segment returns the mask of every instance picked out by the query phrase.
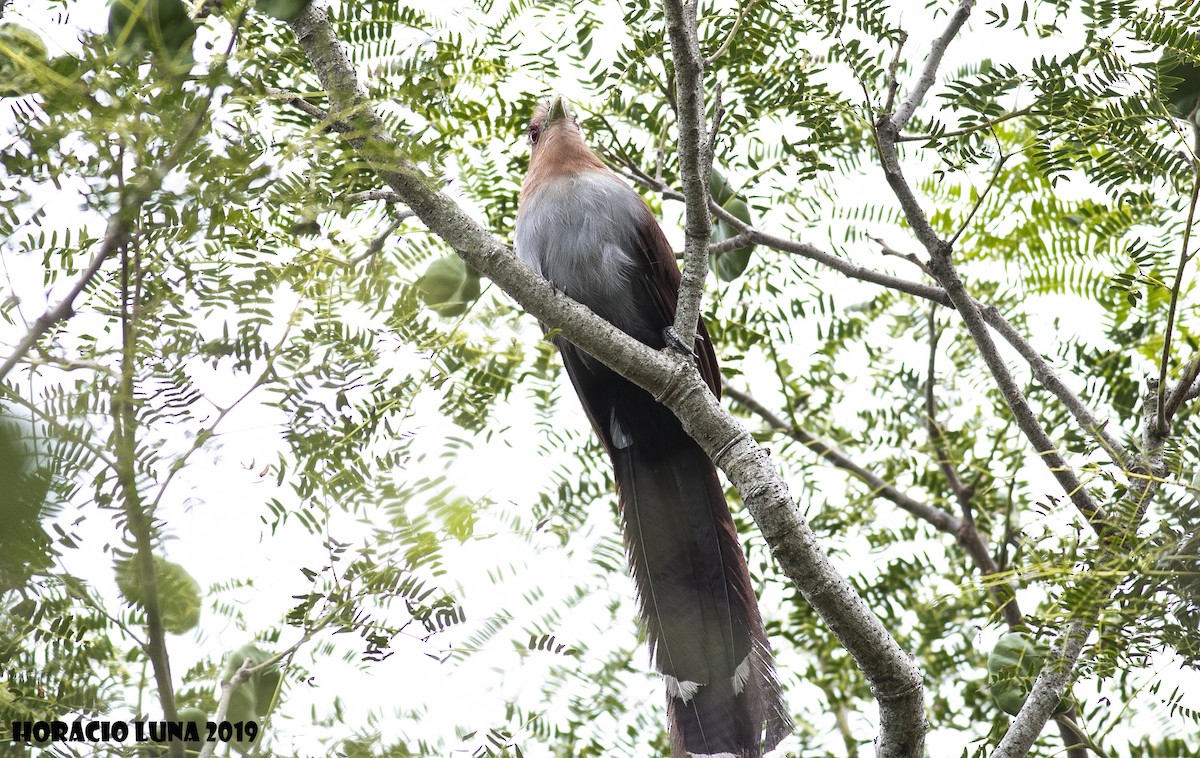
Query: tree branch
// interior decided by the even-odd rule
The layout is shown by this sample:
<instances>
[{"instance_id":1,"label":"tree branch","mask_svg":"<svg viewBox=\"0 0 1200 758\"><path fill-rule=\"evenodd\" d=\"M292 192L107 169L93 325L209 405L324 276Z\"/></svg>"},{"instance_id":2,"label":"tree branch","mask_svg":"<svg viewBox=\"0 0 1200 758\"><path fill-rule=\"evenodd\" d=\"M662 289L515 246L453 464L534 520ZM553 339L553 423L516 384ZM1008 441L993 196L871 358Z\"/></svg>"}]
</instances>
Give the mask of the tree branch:
<instances>
[{"instance_id":1,"label":"tree branch","mask_svg":"<svg viewBox=\"0 0 1200 758\"><path fill-rule=\"evenodd\" d=\"M1070 623L1065 633L1047 656L1045 664L1035 681L1024 704L990 758L1025 758L1055 710L1072 677L1072 673L1093 626L1090 621L1077 620Z\"/></svg>"},{"instance_id":2,"label":"tree branch","mask_svg":"<svg viewBox=\"0 0 1200 758\"><path fill-rule=\"evenodd\" d=\"M165 630L159 599L153 548L155 533L153 510L147 507L138 488L136 472L138 416L135 405L135 371L137 360L137 312L140 308L139 287L132 284L128 248L125 244L121 249L120 291L121 355L119 383L110 403L114 430L113 443L121 506L135 546L134 560L141 589L148 636L146 650L151 663L159 699L167 721L177 720L177 713ZM175 743L170 746L171 758L183 758L182 743ZM135 258L133 276L140 280L139 263Z\"/></svg>"},{"instance_id":3,"label":"tree branch","mask_svg":"<svg viewBox=\"0 0 1200 758\"><path fill-rule=\"evenodd\" d=\"M333 113L350 121L355 128L346 137L362 157L432 231L448 243L464 260L493 281L534 317L560 330L564 337L652 394L680 418L682 424L727 475L737 489L781 567L854 658L865 675L880 706L881 724L878 755L884 758L919 755L923 752L925 721L921 673L844 578L834 568L801 515L765 451L721 405L693 368L662 354L623 333L537 276L448 198L419 169L403 157L358 86L356 74L332 31L325 8L313 3L289 24L331 99Z\"/></svg>"},{"instance_id":4,"label":"tree branch","mask_svg":"<svg viewBox=\"0 0 1200 758\"><path fill-rule=\"evenodd\" d=\"M1058 451L1018 386L994 343L981 313L980 306L968 293L951 260L952 246L937 235L903 174L895 141L897 129L894 120L883 117L876 125L877 140L880 146L880 157L885 176L904 212L907 221L930 256L930 267L963 320L1019 427L1070 499L1096 533L1103 537L1107 529L1105 512L1085 488L1074 471Z\"/></svg>"},{"instance_id":5,"label":"tree branch","mask_svg":"<svg viewBox=\"0 0 1200 758\"><path fill-rule=\"evenodd\" d=\"M712 159L709 140L706 134L703 84L704 62L700 52L696 26L697 0L664 0L663 8L675 71L675 91L679 134L678 153L685 205L685 232L684 263L674 327L683 345L690 348L694 343L707 269L707 248L711 233L711 220L708 209L710 176Z\"/></svg>"},{"instance_id":6,"label":"tree branch","mask_svg":"<svg viewBox=\"0 0 1200 758\"><path fill-rule=\"evenodd\" d=\"M918 141L926 141L963 136L979 131L991 128L1008 120L1030 114L1033 110L1033 106L1027 106L1010 112L995 118L984 121L969 127L937 134L931 133L916 135L899 135L896 140L898 143Z\"/></svg>"},{"instance_id":7,"label":"tree branch","mask_svg":"<svg viewBox=\"0 0 1200 758\"><path fill-rule=\"evenodd\" d=\"M1138 468L1123 444L1107 431L1110 422L1097 419L1078 396L1068 388L1049 363L1002 315L996 307L976 302L984 320L991 326L1025 359L1039 383L1056 397L1076 420L1081 429L1103 449L1114 463L1121 466L1128 475Z\"/></svg>"},{"instance_id":8,"label":"tree branch","mask_svg":"<svg viewBox=\"0 0 1200 758\"><path fill-rule=\"evenodd\" d=\"M1176 275L1171 289L1168 315L1160 363L1159 384L1165 388L1168 370L1173 331L1181 286L1186 266L1193 256L1188 251L1198 200L1200 196L1200 162L1193 160L1193 186L1190 199L1187 221L1184 231L1183 238ZM1157 422L1160 434L1167 434L1167 425L1169 418L1166 412L1166 391L1159 394L1157 414Z\"/></svg>"},{"instance_id":9,"label":"tree branch","mask_svg":"<svg viewBox=\"0 0 1200 758\"><path fill-rule=\"evenodd\" d=\"M741 25L745 18L756 5L757 0L752 0L742 5L736 18L728 34L723 42L713 54L707 57L704 61L705 68L710 67L721 57L726 53L736 37Z\"/></svg>"},{"instance_id":10,"label":"tree branch","mask_svg":"<svg viewBox=\"0 0 1200 758\"><path fill-rule=\"evenodd\" d=\"M347 261L347 265L352 267L365 260L373 257L381 252L391 234L397 229L408 219L415 215L410 211L406 211L396 215L385 229L376 236L363 252Z\"/></svg>"},{"instance_id":11,"label":"tree branch","mask_svg":"<svg viewBox=\"0 0 1200 758\"><path fill-rule=\"evenodd\" d=\"M928 300L949 307L954 307L945 289L889 275L835 256L812 245L772 235L743 222L710 200L710 211L739 232L734 238L710 246L710 251L727 251L726 245L735 241L737 247L758 244L783 252L799 255L836 271L849 278L871 283ZM1083 432L1094 439L1127 474L1134 471L1135 467L1123 444L1107 432L1108 422L1098 420L1079 397L1070 390L1049 364L994 306L986 305L972 298L971 302L983 314L983 319L999 333L1029 364L1035 376L1043 386L1060 400L1076 420ZM627 174L631 179L672 199L681 197L674 190L639 171ZM901 257L910 260L932 276L932 272L923 261L896 253Z\"/></svg>"},{"instance_id":12,"label":"tree branch","mask_svg":"<svg viewBox=\"0 0 1200 758\"><path fill-rule=\"evenodd\" d=\"M324 128L336 132L345 132L349 130L349 125L345 122L332 119L326 111L310 103L302 95L275 88L268 88L267 92L271 97L294 106L308 115L324 123Z\"/></svg>"},{"instance_id":13,"label":"tree branch","mask_svg":"<svg viewBox=\"0 0 1200 758\"><path fill-rule=\"evenodd\" d=\"M146 197L131 192L127 199L123 198L119 209L110 216L106 232L99 249L91 263L64 298L56 305L46 310L33 324L13 351L0 367L0 382L4 379L44 334L57 324L74 316L74 301L96 276L105 262L127 241L130 229L129 217L134 216Z\"/></svg>"},{"instance_id":14,"label":"tree branch","mask_svg":"<svg viewBox=\"0 0 1200 758\"><path fill-rule=\"evenodd\" d=\"M891 118L897 135L902 131L917 109L933 84L946 49L965 23L974 5L974 0L962 0L951 17L943 34L934 41L924 67L913 89Z\"/></svg>"},{"instance_id":15,"label":"tree branch","mask_svg":"<svg viewBox=\"0 0 1200 758\"><path fill-rule=\"evenodd\" d=\"M936 330L936 312L932 306L928 311L929 353L925 394L926 410L926 426L936 462L961 509L962 515L959 527L955 533L958 543L969 556L985 580L985 587L992 596L998 609L1004 614L1006 623L1014 630L1025 627L1024 619L1017 603L1015 589L1009 581L987 584L986 579L1000 575L1000 569L992 557L990 549L978 529L974 516L972 499L974 495L973 488L963 483L944 443L944 435L937 421L937 408L935 392L938 334Z\"/></svg>"},{"instance_id":16,"label":"tree branch","mask_svg":"<svg viewBox=\"0 0 1200 758\"><path fill-rule=\"evenodd\" d=\"M167 174L179 163L198 137L202 125L212 123L208 113L215 91L210 89L200 101L194 118L187 124L167 156L139 185L132 188L122 188L116 211L109 217L105 234L100 248L89 267L61 301L38 318L11 354L0 367L0 383L22 358L50 328L74 315L74 301L95 277L106 260L128 240L133 220L137 218L142 206L161 185ZM243 9L234 23L230 42L215 68L226 68L232 47L236 41L247 10Z\"/></svg>"},{"instance_id":17,"label":"tree branch","mask_svg":"<svg viewBox=\"0 0 1200 758\"><path fill-rule=\"evenodd\" d=\"M343 198L345 202L356 204L361 202L374 201L381 201L388 204L394 204L402 202L400 196L394 192L389 190L371 190L347 195ZM411 217L412 213L408 213L405 218Z\"/></svg>"},{"instance_id":18,"label":"tree branch","mask_svg":"<svg viewBox=\"0 0 1200 758\"><path fill-rule=\"evenodd\" d=\"M723 388L724 394L765 421L769 426L788 435L831 464L855 477L868 486L873 494L891 502L905 511L945 533L955 535L960 527L960 521L952 514L938 507L916 500L856 462L835 446L802 428L788 422L771 411L751 395L724 382Z\"/></svg>"}]
</instances>

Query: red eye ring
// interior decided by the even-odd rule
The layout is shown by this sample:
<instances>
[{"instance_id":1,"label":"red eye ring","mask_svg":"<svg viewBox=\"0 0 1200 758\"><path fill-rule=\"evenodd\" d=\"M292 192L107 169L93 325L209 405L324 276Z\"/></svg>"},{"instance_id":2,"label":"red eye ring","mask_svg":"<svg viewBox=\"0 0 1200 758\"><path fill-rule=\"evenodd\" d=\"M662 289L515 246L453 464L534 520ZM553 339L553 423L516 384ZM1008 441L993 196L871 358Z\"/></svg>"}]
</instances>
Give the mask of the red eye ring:
<instances>
[{"instance_id":1,"label":"red eye ring","mask_svg":"<svg viewBox=\"0 0 1200 758\"><path fill-rule=\"evenodd\" d=\"M542 128L539 124L533 123L535 124L530 124L528 131L528 136L531 143L536 145L541 135Z\"/></svg>"}]
</instances>

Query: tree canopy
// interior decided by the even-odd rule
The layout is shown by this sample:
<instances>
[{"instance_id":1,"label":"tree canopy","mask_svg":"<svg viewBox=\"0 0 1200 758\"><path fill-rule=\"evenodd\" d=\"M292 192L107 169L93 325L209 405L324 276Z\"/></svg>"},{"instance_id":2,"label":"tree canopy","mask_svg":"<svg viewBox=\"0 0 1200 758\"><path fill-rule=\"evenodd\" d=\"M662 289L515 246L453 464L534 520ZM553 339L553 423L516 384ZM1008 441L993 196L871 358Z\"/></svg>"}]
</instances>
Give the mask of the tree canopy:
<instances>
[{"instance_id":1,"label":"tree canopy","mask_svg":"<svg viewBox=\"0 0 1200 758\"><path fill-rule=\"evenodd\" d=\"M608 468L546 338L559 332L664 399L722 469L797 729L779 755L1193 756L1200 744L1200 350L1193 232L1200 182L1200 8L1187 0L857 2L369 2L113 0L107 8L74 0L0 0L0 612L0 741L19 723L109 719L256 724L221 741L150 747L172 755L665 755L668 745L661 691L640 644ZM531 112L554 91L571 98L586 140L659 214L685 268L681 329L698 303L720 359L727 391L718 405L683 358L638 346L526 270L510 252ZM142 754L148 745L110 739L88 747L114 755Z\"/></svg>"}]
</instances>

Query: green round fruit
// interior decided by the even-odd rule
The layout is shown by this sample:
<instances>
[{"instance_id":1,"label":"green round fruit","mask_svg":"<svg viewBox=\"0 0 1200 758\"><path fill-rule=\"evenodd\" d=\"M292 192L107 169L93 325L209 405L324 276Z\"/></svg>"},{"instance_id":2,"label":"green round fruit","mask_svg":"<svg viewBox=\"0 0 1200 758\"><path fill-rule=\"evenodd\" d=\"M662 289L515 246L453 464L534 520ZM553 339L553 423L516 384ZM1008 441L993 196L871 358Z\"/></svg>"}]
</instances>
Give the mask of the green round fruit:
<instances>
[{"instance_id":1,"label":"green round fruit","mask_svg":"<svg viewBox=\"0 0 1200 758\"><path fill-rule=\"evenodd\" d=\"M291 21L310 5L313 0L255 0L255 9L285 21Z\"/></svg>"},{"instance_id":2,"label":"green round fruit","mask_svg":"<svg viewBox=\"0 0 1200 758\"><path fill-rule=\"evenodd\" d=\"M192 61L191 47L195 38L196 28L182 0L111 0L108 33L109 40L126 60L140 60L148 52L154 53L157 61L190 68Z\"/></svg>"},{"instance_id":3,"label":"green round fruit","mask_svg":"<svg viewBox=\"0 0 1200 758\"><path fill-rule=\"evenodd\" d=\"M1015 632L1003 635L988 656L987 665L989 673L988 689L994 701L1005 712L1011 715L1019 713L1032 689L1033 683L1043 667L1044 651L1035 641L1026 634ZM1055 714L1062 714L1074 708L1075 702L1069 690L1060 700L1055 709Z\"/></svg>"},{"instance_id":4,"label":"green round fruit","mask_svg":"<svg viewBox=\"0 0 1200 758\"><path fill-rule=\"evenodd\" d=\"M169 633L182 634L195 628L199 623L202 600L200 584L181 566L155 555L153 561L159 609L164 629ZM116 578L119 590L129 602L144 609L146 605L146 595L135 556L116 561Z\"/></svg>"},{"instance_id":5,"label":"green round fruit","mask_svg":"<svg viewBox=\"0 0 1200 758\"><path fill-rule=\"evenodd\" d=\"M199 708L191 707L178 710L178 720L185 725L185 737L188 730L194 727L197 740L185 740L184 745L185 755L191 756L198 755L203 747L207 733L207 714Z\"/></svg>"},{"instance_id":6,"label":"green round fruit","mask_svg":"<svg viewBox=\"0 0 1200 758\"><path fill-rule=\"evenodd\" d=\"M265 716L273 701L281 683L281 671L277 668L271 668L254 675L240 687L249 689L253 695L257 716ZM265 651L252 644L245 644L229 654L223 667L222 680L228 681L242 665L248 657L252 666L258 666L270 659L274 654Z\"/></svg>"},{"instance_id":7,"label":"green round fruit","mask_svg":"<svg viewBox=\"0 0 1200 758\"><path fill-rule=\"evenodd\" d=\"M424 273L416 282L417 287L424 302L442 317L452 317L465 313L470 303L479 297L481 290L481 276L456 255L448 255L431 262Z\"/></svg>"},{"instance_id":8,"label":"green round fruit","mask_svg":"<svg viewBox=\"0 0 1200 758\"><path fill-rule=\"evenodd\" d=\"M1002 636L989 655L987 665L990 674L995 677L1020 673L1028 673L1032 667L1035 676L1040 667L1041 656L1033 640L1023 633L1013 632Z\"/></svg>"}]
</instances>

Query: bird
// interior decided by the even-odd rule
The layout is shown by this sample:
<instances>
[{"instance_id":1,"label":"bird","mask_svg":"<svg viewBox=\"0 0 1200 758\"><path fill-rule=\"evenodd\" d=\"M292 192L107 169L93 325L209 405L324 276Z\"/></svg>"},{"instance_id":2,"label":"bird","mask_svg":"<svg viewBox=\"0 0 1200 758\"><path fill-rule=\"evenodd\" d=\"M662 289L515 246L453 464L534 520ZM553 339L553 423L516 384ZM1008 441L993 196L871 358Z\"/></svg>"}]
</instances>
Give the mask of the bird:
<instances>
[{"instance_id":1,"label":"bird","mask_svg":"<svg viewBox=\"0 0 1200 758\"><path fill-rule=\"evenodd\" d=\"M752 584L726 498L711 459L685 431L677 417L650 394L559 335L553 337L570 380L613 467L626 551L653 664L665 679L671 758L757 758L778 744L793 729ZM514 239L516 256L550 283L638 341L659 350L671 343L681 275L671 246L646 201L590 149L566 101L558 95L537 107L527 129L531 152L519 199ZM713 393L720 397L720 374L712 342L701 319L694 350L698 370Z\"/></svg>"}]
</instances>

